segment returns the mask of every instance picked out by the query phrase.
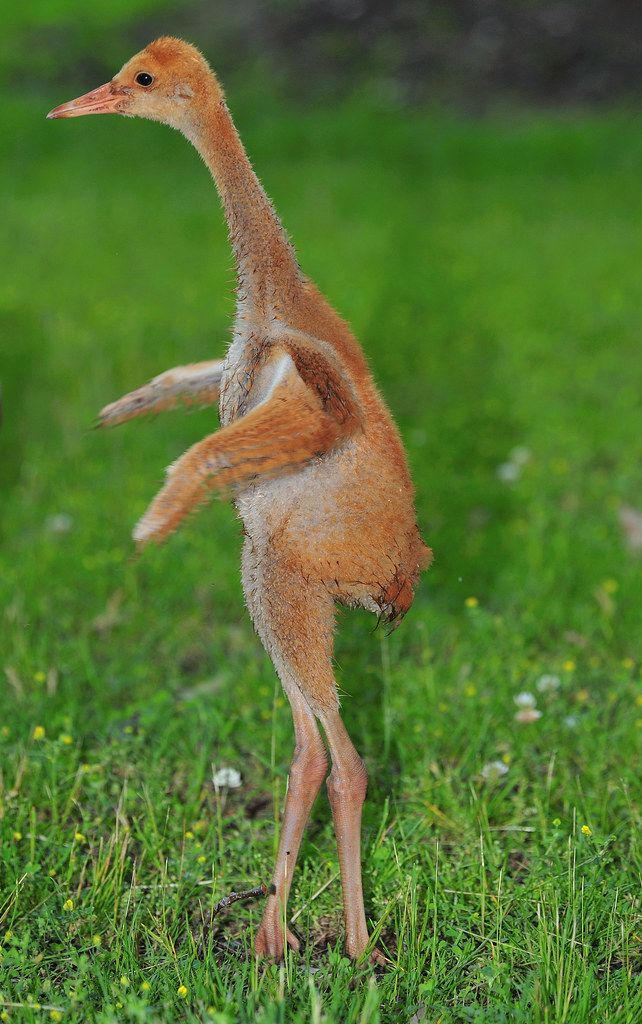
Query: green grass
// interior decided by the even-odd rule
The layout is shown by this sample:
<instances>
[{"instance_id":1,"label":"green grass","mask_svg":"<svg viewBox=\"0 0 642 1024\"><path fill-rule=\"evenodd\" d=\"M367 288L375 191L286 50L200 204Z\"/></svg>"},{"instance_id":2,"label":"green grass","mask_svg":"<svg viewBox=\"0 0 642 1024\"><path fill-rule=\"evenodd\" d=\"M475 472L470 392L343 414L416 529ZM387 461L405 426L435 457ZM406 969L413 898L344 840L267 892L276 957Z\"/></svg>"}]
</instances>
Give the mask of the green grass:
<instances>
[{"instance_id":1,"label":"green grass","mask_svg":"<svg viewBox=\"0 0 642 1024\"><path fill-rule=\"evenodd\" d=\"M269 880L292 743L289 712L244 610L239 580L240 529L231 506L214 502L164 547L133 560L129 530L159 486L164 466L216 425L214 413L177 414L100 434L90 428L98 408L166 367L223 353L233 308L231 264L217 201L206 171L181 138L158 126L109 118L49 125L41 116L57 97L4 106L2 182L7 259L0 277L1 363L5 410L0 442L0 661L1 1009L14 1021L115 1021L191 1021L338 1024L386 1022L636 1022L642 1019L640 877L641 569L617 522L620 504L642 507L640 403L642 384L642 129L638 118L517 117L475 122L352 106L316 113L279 113L276 101L257 96L232 103L253 158L299 249L302 264L354 326L405 436L417 486L419 521L437 557L402 628L388 639L365 613L341 614L336 655L346 721L371 775L364 825L366 911L392 966L383 973L343 958L337 861L327 802L320 798L305 838L290 907L306 948L280 967L254 964L250 951L259 904L210 913L222 895ZM212 764L240 769L243 787L218 794L211 783ZM529 725L514 721L519 691L534 691L543 717ZM518 480L506 483L496 472L517 445L531 452ZM503 777L484 779L483 767L496 760L509 767ZM538 693L542 674L559 675L559 689Z\"/></svg>"}]
</instances>

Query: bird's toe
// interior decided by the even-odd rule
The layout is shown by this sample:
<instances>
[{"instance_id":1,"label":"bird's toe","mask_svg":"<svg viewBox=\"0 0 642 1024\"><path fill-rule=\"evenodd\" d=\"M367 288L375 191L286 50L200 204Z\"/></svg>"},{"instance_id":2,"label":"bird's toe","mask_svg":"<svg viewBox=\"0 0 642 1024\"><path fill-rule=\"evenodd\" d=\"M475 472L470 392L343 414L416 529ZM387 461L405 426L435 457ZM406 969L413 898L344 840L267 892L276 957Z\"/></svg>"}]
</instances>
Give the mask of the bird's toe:
<instances>
[{"instance_id":1,"label":"bird's toe","mask_svg":"<svg viewBox=\"0 0 642 1024\"><path fill-rule=\"evenodd\" d=\"M254 948L256 958L266 958L277 962L283 959L285 951L285 943L297 953L301 947L298 939L290 930L286 928L285 936L281 925L273 922L263 922L256 934Z\"/></svg>"},{"instance_id":2,"label":"bird's toe","mask_svg":"<svg viewBox=\"0 0 642 1024\"><path fill-rule=\"evenodd\" d=\"M378 947L374 947L370 953L369 958L372 964L379 967L386 967L390 966L390 961Z\"/></svg>"}]
</instances>

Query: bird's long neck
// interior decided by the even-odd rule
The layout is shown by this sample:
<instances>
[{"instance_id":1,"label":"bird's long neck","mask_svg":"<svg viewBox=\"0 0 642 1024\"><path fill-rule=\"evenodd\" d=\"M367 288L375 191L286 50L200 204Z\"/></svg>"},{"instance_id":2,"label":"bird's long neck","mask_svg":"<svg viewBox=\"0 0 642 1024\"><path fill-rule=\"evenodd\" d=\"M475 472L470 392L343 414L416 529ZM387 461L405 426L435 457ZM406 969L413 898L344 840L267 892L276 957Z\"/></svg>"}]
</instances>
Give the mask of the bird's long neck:
<instances>
[{"instance_id":1,"label":"bird's long neck","mask_svg":"<svg viewBox=\"0 0 642 1024\"><path fill-rule=\"evenodd\" d=\"M251 165L224 100L219 97L205 104L196 128L187 134L209 167L221 197L236 264L240 300L250 315L278 315L283 312L282 305L284 299L297 290L301 276L293 249L273 207Z\"/></svg>"}]
</instances>

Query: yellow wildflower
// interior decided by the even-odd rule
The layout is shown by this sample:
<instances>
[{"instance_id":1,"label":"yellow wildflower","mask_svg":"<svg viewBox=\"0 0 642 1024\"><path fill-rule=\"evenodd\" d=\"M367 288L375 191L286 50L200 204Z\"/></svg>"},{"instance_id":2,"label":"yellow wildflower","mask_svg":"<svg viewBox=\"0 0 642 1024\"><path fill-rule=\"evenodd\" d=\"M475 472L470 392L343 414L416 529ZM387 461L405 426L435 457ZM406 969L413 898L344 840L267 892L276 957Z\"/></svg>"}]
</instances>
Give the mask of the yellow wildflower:
<instances>
[{"instance_id":1,"label":"yellow wildflower","mask_svg":"<svg viewBox=\"0 0 642 1024\"><path fill-rule=\"evenodd\" d=\"M59 1010L54 1008L50 1012L50 1019L54 1021L61 1021L63 1017L63 1013Z\"/></svg>"},{"instance_id":2,"label":"yellow wildflower","mask_svg":"<svg viewBox=\"0 0 642 1024\"><path fill-rule=\"evenodd\" d=\"M32 739L35 741L39 741L45 738L46 732L45 727L38 725L33 728Z\"/></svg>"},{"instance_id":3,"label":"yellow wildflower","mask_svg":"<svg viewBox=\"0 0 642 1024\"><path fill-rule=\"evenodd\" d=\"M207 859L205 855L200 855L197 859L198 864L205 864Z\"/></svg>"},{"instance_id":4,"label":"yellow wildflower","mask_svg":"<svg viewBox=\"0 0 642 1024\"><path fill-rule=\"evenodd\" d=\"M474 684L470 683L464 687L464 692L466 696L471 697L475 696L477 693L477 688Z\"/></svg>"},{"instance_id":5,"label":"yellow wildflower","mask_svg":"<svg viewBox=\"0 0 642 1024\"><path fill-rule=\"evenodd\" d=\"M10 1019L9 1013L5 1010L3 1010L0 1014L0 1020L5 1021L9 1021Z\"/></svg>"},{"instance_id":6,"label":"yellow wildflower","mask_svg":"<svg viewBox=\"0 0 642 1024\"><path fill-rule=\"evenodd\" d=\"M120 982L121 986L126 987L128 987L130 984L129 978L126 976L121 976L120 978Z\"/></svg>"},{"instance_id":7,"label":"yellow wildflower","mask_svg":"<svg viewBox=\"0 0 642 1024\"><path fill-rule=\"evenodd\" d=\"M612 578L608 578L603 581L602 586L603 590L608 594L612 594L616 593L619 588L618 580Z\"/></svg>"},{"instance_id":8,"label":"yellow wildflower","mask_svg":"<svg viewBox=\"0 0 642 1024\"><path fill-rule=\"evenodd\" d=\"M60 741L65 745L73 745L73 737L68 734L61 734Z\"/></svg>"},{"instance_id":9,"label":"yellow wildflower","mask_svg":"<svg viewBox=\"0 0 642 1024\"><path fill-rule=\"evenodd\" d=\"M45 682L47 677L45 671L39 670L34 673L33 678L35 682L40 683Z\"/></svg>"},{"instance_id":10,"label":"yellow wildflower","mask_svg":"<svg viewBox=\"0 0 642 1024\"><path fill-rule=\"evenodd\" d=\"M184 984L180 984L177 990L177 993L180 998L185 999L188 994L188 989Z\"/></svg>"},{"instance_id":11,"label":"yellow wildflower","mask_svg":"<svg viewBox=\"0 0 642 1024\"><path fill-rule=\"evenodd\" d=\"M22 833L17 830L12 832L13 840L17 842L21 840L22 838Z\"/></svg>"},{"instance_id":12,"label":"yellow wildflower","mask_svg":"<svg viewBox=\"0 0 642 1024\"><path fill-rule=\"evenodd\" d=\"M572 672L576 670L576 665L575 661L571 659L568 659L563 662L563 666L564 671L568 672Z\"/></svg>"},{"instance_id":13,"label":"yellow wildflower","mask_svg":"<svg viewBox=\"0 0 642 1024\"><path fill-rule=\"evenodd\" d=\"M92 937L92 944L96 947L100 947L102 944L102 936L99 934L94 934Z\"/></svg>"},{"instance_id":14,"label":"yellow wildflower","mask_svg":"<svg viewBox=\"0 0 642 1024\"><path fill-rule=\"evenodd\" d=\"M140 987L143 992L148 992L151 988L151 984L147 981L143 981Z\"/></svg>"},{"instance_id":15,"label":"yellow wildflower","mask_svg":"<svg viewBox=\"0 0 642 1024\"><path fill-rule=\"evenodd\" d=\"M73 911L74 907L74 903L72 899L68 898L64 903L62 908L64 912L69 912Z\"/></svg>"},{"instance_id":16,"label":"yellow wildflower","mask_svg":"<svg viewBox=\"0 0 642 1024\"><path fill-rule=\"evenodd\" d=\"M475 608L479 606L479 601L477 597L473 596L470 596L466 598L464 603L466 608Z\"/></svg>"},{"instance_id":17,"label":"yellow wildflower","mask_svg":"<svg viewBox=\"0 0 642 1024\"><path fill-rule=\"evenodd\" d=\"M86 838L84 834L78 831L76 831L74 835L74 840L75 842L82 843L86 842Z\"/></svg>"},{"instance_id":18,"label":"yellow wildflower","mask_svg":"<svg viewBox=\"0 0 642 1024\"><path fill-rule=\"evenodd\" d=\"M590 827L586 824L584 824L581 828L581 833L586 836L589 837L592 835L592 831Z\"/></svg>"},{"instance_id":19,"label":"yellow wildflower","mask_svg":"<svg viewBox=\"0 0 642 1024\"><path fill-rule=\"evenodd\" d=\"M635 698L635 703L638 707L642 707L642 694L638 694Z\"/></svg>"}]
</instances>

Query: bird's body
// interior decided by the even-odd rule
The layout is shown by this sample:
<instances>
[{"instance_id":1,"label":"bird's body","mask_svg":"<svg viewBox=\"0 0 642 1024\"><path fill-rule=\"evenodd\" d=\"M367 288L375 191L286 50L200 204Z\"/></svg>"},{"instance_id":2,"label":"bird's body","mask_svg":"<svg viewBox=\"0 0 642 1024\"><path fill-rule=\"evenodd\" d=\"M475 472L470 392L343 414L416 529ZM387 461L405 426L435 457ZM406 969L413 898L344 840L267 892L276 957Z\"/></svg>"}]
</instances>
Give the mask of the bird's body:
<instances>
[{"instance_id":1,"label":"bird's body","mask_svg":"<svg viewBox=\"0 0 642 1024\"><path fill-rule=\"evenodd\" d=\"M342 365L343 381L349 380L359 412L359 425L340 446L310 461L295 472L253 482L235 492L235 502L245 528L247 548L255 551L262 561L278 559L307 581L317 583L341 603L365 608L391 618L405 611L405 600L409 605L424 549L415 524L412 488L400 439L347 326L324 308L325 301L307 281L301 285L309 312L317 306L321 311L312 335L309 331L311 316L297 316L298 310L282 311L286 318L249 331L240 320L222 373L220 415L224 425L263 403L276 375L296 370L291 352L300 340L298 365L312 377L315 351L322 345L328 358ZM340 349L354 349L355 360L349 378ZM251 581L244 577L246 594ZM256 333L263 336L257 347ZM308 332L298 324L308 324Z\"/></svg>"},{"instance_id":2,"label":"bird's body","mask_svg":"<svg viewBox=\"0 0 642 1024\"><path fill-rule=\"evenodd\" d=\"M179 40L160 39L135 56L109 84L51 112L55 118L113 111L149 117L178 127L192 141L211 170L223 202L238 276L237 307L233 338L226 359L172 369L102 411L101 422L112 425L142 413L171 407L178 402L210 404L218 398L222 429L194 446L169 469L167 482L133 533L139 545L162 540L215 489L231 491L244 527L242 577L247 606L256 629L277 670L293 710L296 744L271 895L256 940L256 952L279 958L286 942L299 945L282 924L302 831L327 768L327 754L316 723L323 725L332 761L328 785L338 843L343 886L348 954L361 956L368 942L361 888L359 830L367 775L340 719L332 658L335 603L364 607L395 623L409 610L420 569L428 564L430 554L420 537L415 520L413 489L400 436L372 379L363 352L348 327L299 268L292 247L244 152L217 81L198 51Z\"/></svg>"}]
</instances>

